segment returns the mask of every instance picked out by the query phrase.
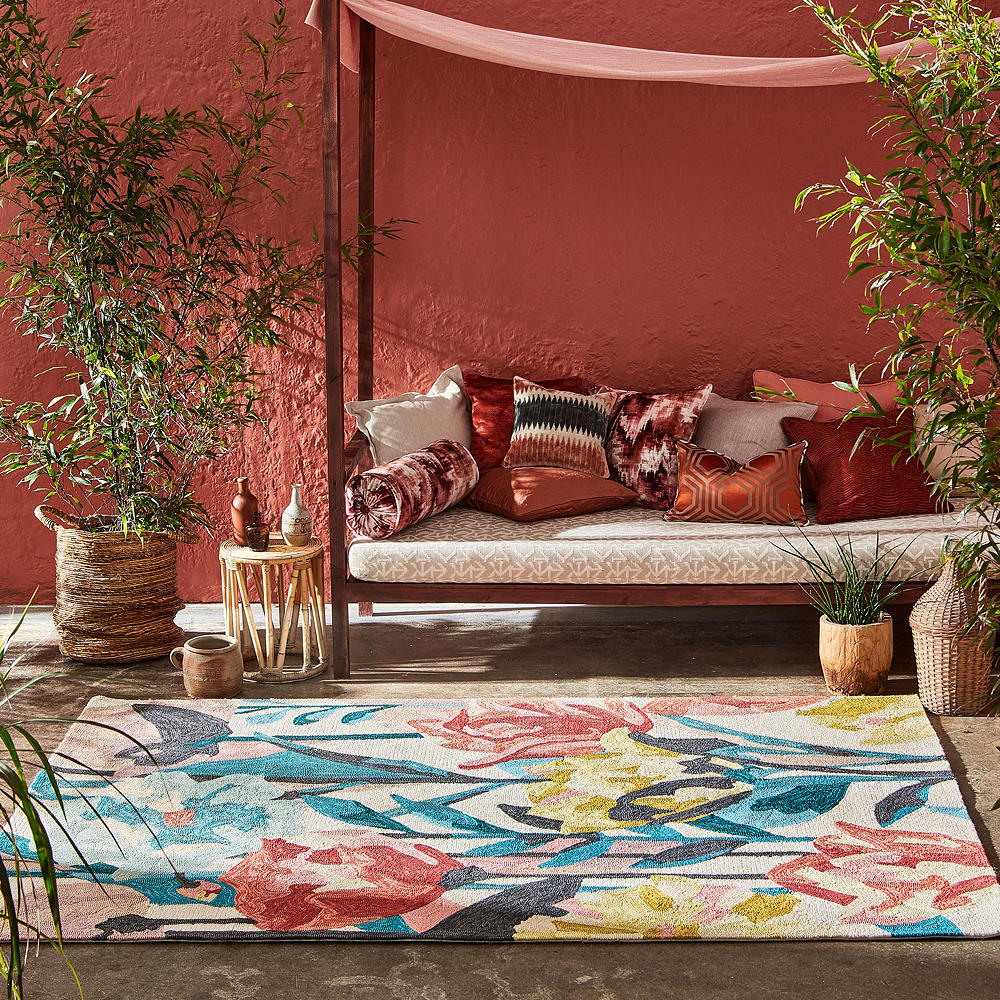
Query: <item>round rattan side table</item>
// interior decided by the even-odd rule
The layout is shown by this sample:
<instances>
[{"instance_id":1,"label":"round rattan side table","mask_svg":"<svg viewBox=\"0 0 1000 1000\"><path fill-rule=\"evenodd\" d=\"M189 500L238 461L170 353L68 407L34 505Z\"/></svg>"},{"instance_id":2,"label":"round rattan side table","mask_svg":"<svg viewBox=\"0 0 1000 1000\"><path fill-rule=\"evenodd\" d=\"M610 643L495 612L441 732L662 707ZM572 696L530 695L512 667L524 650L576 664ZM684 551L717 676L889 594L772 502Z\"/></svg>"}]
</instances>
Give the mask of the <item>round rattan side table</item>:
<instances>
[{"instance_id":1,"label":"round rattan side table","mask_svg":"<svg viewBox=\"0 0 1000 1000\"><path fill-rule=\"evenodd\" d=\"M327 668L326 614L324 596L324 545L315 538L303 546L286 545L279 533L271 533L269 549L255 551L230 539L221 545L219 554L227 634L240 640L246 665L245 678L259 682L282 683L302 680L322 673ZM256 619L259 610L262 626Z\"/></svg>"}]
</instances>

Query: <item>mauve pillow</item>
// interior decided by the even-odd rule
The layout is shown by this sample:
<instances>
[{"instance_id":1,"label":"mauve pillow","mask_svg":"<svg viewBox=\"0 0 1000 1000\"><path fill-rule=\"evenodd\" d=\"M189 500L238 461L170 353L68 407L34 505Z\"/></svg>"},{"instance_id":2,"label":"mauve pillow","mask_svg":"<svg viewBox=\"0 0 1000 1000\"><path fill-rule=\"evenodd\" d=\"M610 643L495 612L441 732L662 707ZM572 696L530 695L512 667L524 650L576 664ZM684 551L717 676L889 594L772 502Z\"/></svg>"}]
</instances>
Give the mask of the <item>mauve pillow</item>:
<instances>
[{"instance_id":1,"label":"mauve pillow","mask_svg":"<svg viewBox=\"0 0 1000 1000\"><path fill-rule=\"evenodd\" d=\"M668 520L751 523L794 524L804 525L808 522L803 506L800 476L800 466L806 445L801 442L758 456L743 465L731 458L686 442L678 442L678 486L675 504L663 517Z\"/></svg>"},{"instance_id":2,"label":"mauve pillow","mask_svg":"<svg viewBox=\"0 0 1000 1000\"><path fill-rule=\"evenodd\" d=\"M711 383L681 394L651 394L602 387L594 394L604 397L611 405L612 413L606 445L607 458L612 477L638 494L638 503L658 509L667 509L673 504L677 485L677 462L676 441L691 439L695 432L700 414L712 390Z\"/></svg>"},{"instance_id":3,"label":"mauve pillow","mask_svg":"<svg viewBox=\"0 0 1000 1000\"><path fill-rule=\"evenodd\" d=\"M912 433L912 417L906 412L897 418L854 418L840 423L784 418L782 425L789 437L806 442L805 462L816 490L818 508L816 522L826 524L887 517L930 514L942 509L940 502L933 496L924 468L917 460L893 445L878 443L881 436ZM855 444L862 432L864 436L855 451Z\"/></svg>"},{"instance_id":4,"label":"mauve pillow","mask_svg":"<svg viewBox=\"0 0 1000 1000\"><path fill-rule=\"evenodd\" d=\"M791 443L781 427L781 421L785 416L812 420L817 408L814 404L780 400L769 403L757 401L738 401L725 398L712 393L701 413L693 440L695 445L723 455L743 465L755 458L782 449Z\"/></svg>"},{"instance_id":5,"label":"mauve pillow","mask_svg":"<svg viewBox=\"0 0 1000 1000\"><path fill-rule=\"evenodd\" d=\"M470 450L481 470L500 466L510 446L514 422L514 403L513 378L507 379L494 378L477 374L464 374L465 391L470 403L472 429ZM582 387L580 378L570 376L536 382L544 388L580 392Z\"/></svg>"},{"instance_id":6,"label":"mauve pillow","mask_svg":"<svg viewBox=\"0 0 1000 1000\"><path fill-rule=\"evenodd\" d=\"M869 396L877 402L886 414L895 413L899 408L896 398L898 391L897 383L893 380L861 385L862 395L840 388L832 384L785 376L766 370L756 370L754 374L754 386L759 394L759 399L768 402L784 402L795 401L814 404L818 407L812 419L823 422L840 420L850 411L857 408L866 408L871 405L865 397ZM790 392L791 396L783 395Z\"/></svg>"},{"instance_id":7,"label":"mauve pillow","mask_svg":"<svg viewBox=\"0 0 1000 1000\"><path fill-rule=\"evenodd\" d=\"M493 468L483 473L478 484L465 501L468 506L523 522L571 516L623 507L635 501L635 493L618 483L608 479L560 468L525 467L521 468Z\"/></svg>"}]
</instances>

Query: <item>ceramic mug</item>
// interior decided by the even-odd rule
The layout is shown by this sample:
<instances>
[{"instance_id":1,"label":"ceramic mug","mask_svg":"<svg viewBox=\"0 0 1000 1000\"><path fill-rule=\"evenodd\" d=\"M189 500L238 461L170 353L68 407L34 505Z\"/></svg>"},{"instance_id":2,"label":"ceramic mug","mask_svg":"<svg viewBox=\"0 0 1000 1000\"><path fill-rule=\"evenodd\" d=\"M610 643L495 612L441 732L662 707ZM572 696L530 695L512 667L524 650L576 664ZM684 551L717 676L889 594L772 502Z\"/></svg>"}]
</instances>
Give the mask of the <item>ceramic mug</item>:
<instances>
[{"instance_id":1,"label":"ceramic mug","mask_svg":"<svg viewBox=\"0 0 1000 1000\"><path fill-rule=\"evenodd\" d=\"M188 640L183 647L175 648L170 655L171 663L182 671L185 690L191 698L224 698L233 697L241 693L243 685L243 662L242 650L238 640L228 635L201 635Z\"/></svg>"}]
</instances>

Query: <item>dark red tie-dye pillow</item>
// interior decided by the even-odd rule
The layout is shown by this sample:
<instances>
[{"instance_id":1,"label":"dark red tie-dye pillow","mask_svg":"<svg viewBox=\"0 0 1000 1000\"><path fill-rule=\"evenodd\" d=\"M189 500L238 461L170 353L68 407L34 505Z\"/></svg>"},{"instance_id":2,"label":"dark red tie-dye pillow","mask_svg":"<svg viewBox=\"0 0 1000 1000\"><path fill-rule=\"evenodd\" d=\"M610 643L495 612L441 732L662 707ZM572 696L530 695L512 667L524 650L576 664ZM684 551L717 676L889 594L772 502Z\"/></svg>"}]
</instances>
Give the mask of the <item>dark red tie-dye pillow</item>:
<instances>
[{"instance_id":1,"label":"dark red tie-dye pillow","mask_svg":"<svg viewBox=\"0 0 1000 1000\"><path fill-rule=\"evenodd\" d=\"M470 402L472 430L470 450L481 470L501 466L510 446L514 423L514 379L494 378L476 374L464 374L463 378L465 390ZM576 376L537 381L543 388L579 392L582 388L581 380Z\"/></svg>"},{"instance_id":2,"label":"dark red tie-dye pillow","mask_svg":"<svg viewBox=\"0 0 1000 1000\"><path fill-rule=\"evenodd\" d=\"M659 509L668 509L673 504L677 488L677 440L689 440L693 437L699 418L712 390L712 385L708 384L681 394L652 394L601 387L595 394L605 396L611 407L612 413L606 444L606 453L612 477L637 493L639 504Z\"/></svg>"},{"instance_id":3,"label":"dark red tie-dye pillow","mask_svg":"<svg viewBox=\"0 0 1000 1000\"><path fill-rule=\"evenodd\" d=\"M935 513L940 506L932 493L925 470L918 460L891 443L879 443L879 439L899 436L902 441L912 432L912 418L908 413L896 418L852 418L841 423L785 418L780 422L788 438L807 442L805 461L816 489L817 505L816 522L824 524L888 517Z\"/></svg>"}]
</instances>

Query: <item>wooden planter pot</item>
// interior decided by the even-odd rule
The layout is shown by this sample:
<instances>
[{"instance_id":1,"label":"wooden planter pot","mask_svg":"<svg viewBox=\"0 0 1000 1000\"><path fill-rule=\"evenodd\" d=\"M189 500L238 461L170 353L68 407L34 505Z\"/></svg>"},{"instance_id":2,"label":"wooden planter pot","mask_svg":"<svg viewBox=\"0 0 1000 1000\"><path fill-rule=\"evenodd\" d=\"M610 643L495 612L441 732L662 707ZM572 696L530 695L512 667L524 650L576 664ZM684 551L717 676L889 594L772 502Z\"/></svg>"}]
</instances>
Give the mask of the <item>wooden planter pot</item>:
<instances>
[{"instance_id":1,"label":"wooden planter pot","mask_svg":"<svg viewBox=\"0 0 1000 1000\"><path fill-rule=\"evenodd\" d=\"M53 616L59 637L59 647L64 656L85 662L130 663L167 656L183 636L173 620L182 606L176 591L176 538L163 533L130 534L84 530L86 523L43 504L34 511L39 520L56 533L56 603Z\"/></svg>"},{"instance_id":2,"label":"wooden planter pot","mask_svg":"<svg viewBox=\"0 0 1000 1000\"><path fill-rule=\"evenodd\" d=\"M879 622L867 625L845 625L832 622L824 615L820 617L819 650L825 681L830 691L847 695L869 695L881 692L886 683L893 656L893 623L890 615L885 614Z\"/></svg>"}]
</instances>

